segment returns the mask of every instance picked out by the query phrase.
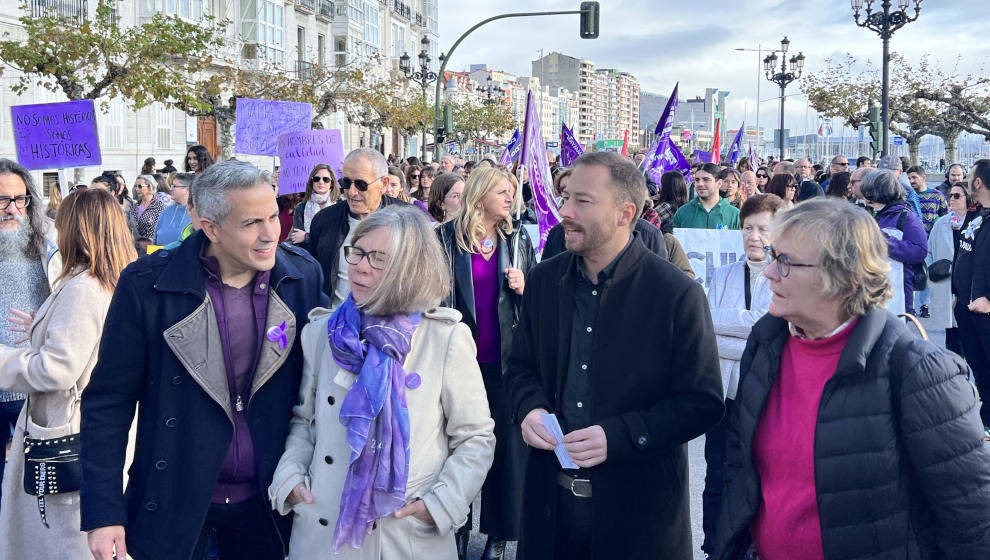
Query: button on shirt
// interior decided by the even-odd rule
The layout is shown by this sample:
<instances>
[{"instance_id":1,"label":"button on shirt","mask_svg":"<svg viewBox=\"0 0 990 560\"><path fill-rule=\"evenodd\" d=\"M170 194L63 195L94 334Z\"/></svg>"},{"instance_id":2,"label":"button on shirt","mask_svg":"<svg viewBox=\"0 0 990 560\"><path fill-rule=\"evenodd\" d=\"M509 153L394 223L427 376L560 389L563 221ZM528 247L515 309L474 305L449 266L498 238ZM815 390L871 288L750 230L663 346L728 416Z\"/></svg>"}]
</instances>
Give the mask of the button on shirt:
<instances>
[{"instance_id":1,"label":"button on shirt","mask_svg":"<svg viewBox=\"0 0 990 560\"><path fill-rule=\"evenodd\" d=\"M564 381L560 407L562 427L564 434L593 425L591 406L593 396L591 378L592 372L593 344L595 333L595 325L605 281L612 277L619 261L627 250L633 239L631 235L629 241L616 258L598 274L598 283L594 284L587 278L582 259L578 258L572 273L574 280L574 300L571 327L567 374Z\"/></svg>"}]
</instances>

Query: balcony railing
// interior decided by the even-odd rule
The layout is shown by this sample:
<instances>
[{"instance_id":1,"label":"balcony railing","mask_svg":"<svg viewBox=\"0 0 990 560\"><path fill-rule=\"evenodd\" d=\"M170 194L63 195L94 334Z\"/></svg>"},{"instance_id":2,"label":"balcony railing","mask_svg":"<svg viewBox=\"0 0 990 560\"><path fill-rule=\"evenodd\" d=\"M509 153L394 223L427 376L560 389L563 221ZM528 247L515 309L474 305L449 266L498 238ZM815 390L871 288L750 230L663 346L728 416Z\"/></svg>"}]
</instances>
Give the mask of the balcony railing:
<instances>
[{"instance_id":1,"label":"balcony railing","mask_svg":"<svg viewBox=\"0 0 990 560\"><path fill-rule=\"evenodd\" d=\"M314 70L314 64L310 62L303 60L296 60L295 66L296 74L298 79L306 79L310 78L313 74Z\"/></svg>"},{"instance_id":2,"label":"balcony railing","mask_svg":"<svg viewBox=\"0 0 990 560\"><path fill-rule=\"evenodd\" d=\"M408 20L412 18L412 11L410 6L398 0L392 0L392 8L394 12L398 15Z\"/></svg>"},{"instance_id":3,"label":"balcony railing","mask_svg":"<svg viewBox=\"0 0 990 560\"><path fill-rule=\"evenodd\" d=\"M297 6L302 8L311 12L316 12L316 0L295 0Z\"/></svg>"},{"instance_id":4,"label":"balcony railing","mask_svg":"<svg viewBox=\"0 0 990 560\"><path fill-rule=\"evenodd\" d=\"M46 17L53 17L81 25L85 21L88 11L87 0L30 0L29 7L31 16L35 18Z\"/></svg>"},{"instance_id":5,"label":"balcony railing","mask_svg":"<svg viewBox=\"0 0 990 560\"><path fill-rule=\"evenodd\" d=\"M328 19L333 19L334 6L332 1L328 0L319 0L318 5L318 15L322 16Z\"/></svg>"}]
</instances>

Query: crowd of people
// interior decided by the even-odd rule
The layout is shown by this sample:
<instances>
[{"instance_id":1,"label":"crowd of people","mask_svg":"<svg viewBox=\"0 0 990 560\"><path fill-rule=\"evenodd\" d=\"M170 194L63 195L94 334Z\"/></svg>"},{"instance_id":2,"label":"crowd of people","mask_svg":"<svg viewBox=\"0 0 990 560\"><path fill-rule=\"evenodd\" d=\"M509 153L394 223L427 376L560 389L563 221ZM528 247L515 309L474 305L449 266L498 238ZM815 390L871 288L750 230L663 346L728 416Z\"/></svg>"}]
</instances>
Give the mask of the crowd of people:
<instances>
[{"instance_id":1,"label":"crowd of people","mask_svg":"<svg viewBox=\"0 0 990 560\"><path fill-rule=\"evenodd\" d=\"M515 540L518 559L692 558L696 547L715 560L990 558L990 409L979 398L990 390L990 236L981 227L990 209L990 160L946 167L944 184L930 189L924 170L896 157L847 159L692 164L690 176L671 170L655 181L642 167L643 153L586 152L567 168L553 162L553 196L561 219L540 244L524 227L537 219L527 174L487 158L472 163L447 155L435 164L360 147L347 154L338 173L329 163L314 166L302 193L278 195L277 179L244 160L214 161L204 146L192 146L180 170L148 158L130 186L121 174L106 172L44 206L30 173L11 159L0 161L0 449L7 452L0 496L1 556L110 560L466 558L474 514L486 539L482 559L501 559ZM740 259L714 271L705 291L674 228L741 230ZM705 436L704 541L692 540L686 444ZM945 348L922 339L889 306L946 328Z\"/></svg>"}]
</instances>

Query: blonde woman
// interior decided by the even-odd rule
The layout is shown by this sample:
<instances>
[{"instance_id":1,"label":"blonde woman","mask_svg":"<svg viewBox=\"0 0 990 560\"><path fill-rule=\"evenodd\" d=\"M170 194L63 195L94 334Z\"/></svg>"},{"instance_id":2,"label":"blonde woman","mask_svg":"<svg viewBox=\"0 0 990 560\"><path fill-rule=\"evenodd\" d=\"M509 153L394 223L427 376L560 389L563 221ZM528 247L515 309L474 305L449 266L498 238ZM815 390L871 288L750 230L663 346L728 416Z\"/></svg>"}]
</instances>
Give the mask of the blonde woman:
<instances>
[{"instance_id":1,"label":"blonde woman","mask_svg":"<svg viewBox=\"0 0 990 560\"><path fill-rule=\"evenodd\" d=\"M31 343L22 349L0 344L0 388L29 394L18 419L3 480L3 500L0 509L0 558L87 558L91 556L86 533L80 531L79 491L46 495L42 513L38 498L25 492L25 439L50 440L79 435L80 427L80 396L87 385L97 357L103 325L120 272L136 257L126 219L113 195L103 189L83 189L66 197L59 210L55 224L63 268L51 294L38 310L10 310L13 330L23 332Z\"/></svg>"},{"instance_id":2,"label":"blonde woman","mask_svg":"<svg viewBox=\"0 0 990 560\"><path fill-rule=\"evenodd\" d=\"M301 335L304 364L299 403L293 410L289 436L268 492L273 508L284 514L295 513L288 558L303 560L455 559L454 529L468 522L469 505L476 495L491 464L495 443L472 338L455 310L436 306L450 289L442 253L425 216L409 206L392 206L372 213L356 227L350 244L344 248L352 292L333 314L324 309L315 309Z\"/></svg>"},{"instance_id":3,"label":"blonde woman","mask_svg":"<svg viewBox=\"0 0 990 560\"><path fill-rule=\"evenodd\" d=\"M507 541L518 540L525 462L527 449L516 426L512 423L510 408L502 381L502 368L510 350L512 328L518 316L526 279L535 262L532 245L526 233L513 224L511 214L518 191L511 176L500 169L482 167L474 170L465 182L460 205L452 220L437 229L451 270L453 286L448 305L460 311L463 320L470 328L478 348L477 359L484 380L496 436L495 460L482 491L480 530L489 537L483 558L502 558ZM458 546L466 546L467 532L459 534ZM518 252L518 264L512 264Z\"/></svg>"}]
</instances>

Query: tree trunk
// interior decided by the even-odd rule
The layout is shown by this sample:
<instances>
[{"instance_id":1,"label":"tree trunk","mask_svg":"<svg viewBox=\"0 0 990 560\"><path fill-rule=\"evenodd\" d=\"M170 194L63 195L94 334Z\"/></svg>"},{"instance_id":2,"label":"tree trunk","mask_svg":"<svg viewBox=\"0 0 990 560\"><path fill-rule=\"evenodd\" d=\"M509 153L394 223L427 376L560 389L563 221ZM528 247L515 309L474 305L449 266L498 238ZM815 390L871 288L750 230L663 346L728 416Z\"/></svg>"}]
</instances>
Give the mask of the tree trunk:
<instances>
[{"instance_id":1,"label":"tree trunk","mask_svg":"<svg viewBox=\"0 0 990 560\"><path fill-rule=\"evenodd\" d=\"M222 117L218 115L216 119L219 132L219 139L221 147L222 159L231 159L234 155L234 150L235 146L233 132L235 121L233 117L228 118Z\"/></svg>"},{"instance_id":2,"label":"tree trunk","mask_svg":"<svg viewBox=\"0 0 990 560\"><path fill-rule=\"evenodd\" d=\"M953 163L957 161L957 142L959 135L959 131L954 132L943 135L943 139L945 146L945 158L948 163Z\"/></svg>"},{"instance_id":3,"label":"tree trunk","mask_svg":"<svg viewBox=\"0 0 990 560\"><path fill-rule=\"evenodd\" d=\"M913 166L914 165L920 165L920 153L921 137L908 137L906 140L908 144L909 152L909 158Z\"/></svg>"}]
</instances>

